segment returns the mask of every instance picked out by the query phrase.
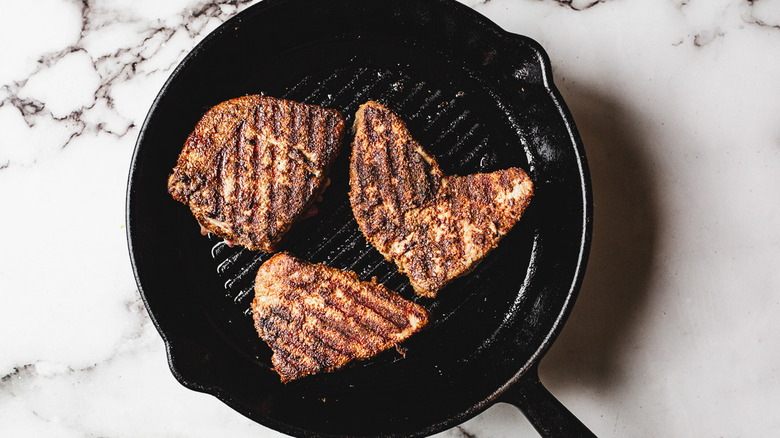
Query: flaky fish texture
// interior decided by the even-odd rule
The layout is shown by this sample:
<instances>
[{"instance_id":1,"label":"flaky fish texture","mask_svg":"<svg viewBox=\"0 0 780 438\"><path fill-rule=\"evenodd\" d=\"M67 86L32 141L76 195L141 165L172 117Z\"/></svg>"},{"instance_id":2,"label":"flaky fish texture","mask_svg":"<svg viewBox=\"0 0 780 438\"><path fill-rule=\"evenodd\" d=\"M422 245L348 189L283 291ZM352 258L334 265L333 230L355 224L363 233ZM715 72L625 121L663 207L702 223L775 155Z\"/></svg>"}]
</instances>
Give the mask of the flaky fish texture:
<instances>
[{"instance_id":1,"label":"flaky fish texture","mask_svg":"<svg viewBox=\"0 0 780 438\"><path fill-rule=\"evenodd\" d=\"M255 327L261 337L273 349L272 364L284 383L309 375L339 369L351 361L366 359L405 340L428 323L428 315L424 308L403 298L380 284L360 281L354 272L335 269L322 264L312 264L283 252L275 255L261 266L255 279L255 296L252 306Z\"/></svg>"},{"instance_id":2,"label":"flaky fish texture","mask_svg":"<svg viewBox=\"0 0 780 438\"><path fill-rule=\"evenodd\" d=\"M468 272L494 248L502 237L515 225L528 205L533 194L533 182L521 168L510 168L490 173L461 176L443 174L436 160L413 139L404 123L386 107L370 100L358 109L353 127L354 135L350 167L350 201L356 219L367 240L409 277L411 284L420 296L434 297L441 288L453 279Z\"/></svg>"},{"instance_id":3,"label":"flaky fish texture","mask_svg":"<svg viewBox=\"0 0 780 438\"><path fill-rule=\"evenodd\" d=\"M274 251L279 241L297 219L302 216L324 189L328 169L340 151L344 128L344 120L339 111L265 96L252 95L236 98L216 105L203 116L187 139L176 165L168 180L168 191L175 199L188 205L202 227L212 233L253 250Z\"/></svg>"}]
</instances>

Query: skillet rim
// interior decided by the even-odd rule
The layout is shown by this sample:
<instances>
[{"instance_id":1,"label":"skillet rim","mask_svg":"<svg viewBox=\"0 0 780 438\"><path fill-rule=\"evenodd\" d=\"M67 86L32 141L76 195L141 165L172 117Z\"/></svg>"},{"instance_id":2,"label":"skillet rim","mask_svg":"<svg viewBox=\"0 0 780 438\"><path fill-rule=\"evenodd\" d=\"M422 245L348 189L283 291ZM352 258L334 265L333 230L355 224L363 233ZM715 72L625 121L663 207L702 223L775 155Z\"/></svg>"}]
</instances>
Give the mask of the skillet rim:
<instances>
[{"instance_id":1,"label":"skillet rim","mask_svg":"<svg viewBox=\"0 0 780 438\"><path fill-rule=\"evenodd\" d=\"M584 278L591 241L593 209L591 182L584 147L571 115L559 91L554 85L550 60L543 48L533 39L507 31L469 7L451 0L427 0L445 7L460 8L459 15L468 15L474 26L488 28L501 38L511 40L531 48L537 57L542 69L542 83L563 121L574 149L580 180L583 217L580 229L582 230L575 272L562 307L555 317L551 328L530 358L511 378L490 395L471 407L445 420L434 423L412 434L383 434L370 436L394 437L401 436L425 436L458 424L478 414L499 401L504 393L524 376L529 369L536 367L559 334L572 310ZM140 129L131 160L126 195L126 233L132 268L140 294L151 320L164 342L169 368L176 379L184 386L190 389L211 394L235 410L245 415L238 402L220 386L190 380L177 368L176 337L171 334L152 310L142 284L136 260L136 249L133 243L134 220L131 216L131 201L139 152L153 115L172 84L184 69L233 27L237 27L249 14L261 14L264 10L292 0L265 0L251 6L227 20L210 33L188 53L172 72L153 101ZM269 416L262 416L262 421L254 416L249 418L268 427L293 436L314 437L341 436L328 434L314 433L276 420Z\"/></svg>"}]
</instances>

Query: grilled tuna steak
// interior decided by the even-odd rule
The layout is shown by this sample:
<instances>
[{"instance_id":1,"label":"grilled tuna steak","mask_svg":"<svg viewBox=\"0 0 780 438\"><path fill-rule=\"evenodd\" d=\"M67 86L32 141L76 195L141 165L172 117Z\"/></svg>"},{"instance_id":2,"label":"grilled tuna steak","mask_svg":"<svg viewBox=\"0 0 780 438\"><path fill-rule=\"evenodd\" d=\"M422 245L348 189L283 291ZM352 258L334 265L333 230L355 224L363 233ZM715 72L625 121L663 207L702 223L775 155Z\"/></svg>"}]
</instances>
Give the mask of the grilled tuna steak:
<instances>
[{"instance_id":1,"label":"grilled tuna steak","mask_svg":"<svg viewBox=\"0 0 780 438\"><path fill-rule=\"evenodd\" d=\"M453 279L470 271L516 223L529 203L533 190L532 181L522 169L511 168L491 173L462 176L445 176L434 159L411 136L404 123L386 107L371 101L362 105L357 112L353 129L355 133L350 168L350 200L355 217L364 235L387 259L395 262L401 271L407 274L417 294L434 298L439 289Z\"/></svg>"},{"instance_id":2,"label":"grilled tuna steak","mask_svg":"<svg viewBox=\"0 0 780 438\"><path fill-rule=\"evenodd\" d=\"M425 325L429 317L423 307L406 300L378 283L360 281L354 272L343 271L320 264L312 264L280 252L264 263L259 269L255 282L255 296L252 306L255 326L260 336L273 350L272 363L284 383L311 374L336 370L354 359L366 359L406 339Z\"/></svg>"},{"instance_id":3,"label":"grilled tuna steak","mask_svg":"<svg viewBox=\"0 0 780 438\"><path fill-rule=\"evenodd\" d=\"M338 111L270 97L251 95L233 99L219 104L206 113L189 136L168 181L168 191L175 199L188 205L202 227L212 233L253 250L273 251L282 236L323 191L328 170L339 151L344 129L344 120Z\"/></svg>"}]
</instances>

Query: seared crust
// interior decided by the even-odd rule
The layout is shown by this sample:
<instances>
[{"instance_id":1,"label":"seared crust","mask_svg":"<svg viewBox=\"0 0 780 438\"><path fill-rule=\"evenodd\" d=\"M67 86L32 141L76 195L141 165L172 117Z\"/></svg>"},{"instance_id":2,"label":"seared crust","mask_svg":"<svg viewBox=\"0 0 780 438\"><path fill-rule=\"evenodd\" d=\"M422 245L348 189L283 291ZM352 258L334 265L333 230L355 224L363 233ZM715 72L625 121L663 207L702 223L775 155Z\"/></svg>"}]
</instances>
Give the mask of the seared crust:
<instances>
[{"instance_id":1,"label":"seared crust","mask_svg":"<svg viewBox=\"0 0 780 438\"><path fill-rule=\"evenodd\" d=\"M218 104L204 115L188 138L168 181L168 191L175 199L188 205L198 221L208 231L253 250L273 251L281 238L324 189L324 183L329 167L339 152L344 130L344 119L338 111L270 97L251 95L237 98Z\"/></svg>"},{"instance_id":2,"label":"seared crust","mask_svg":"<svg viewBox=\"0 0 780 438\"><path fill-rule=\"evenodd\" d=\"M320 264L312 264L280 252L264 263L257 273L255 284L255 296L252 306L255 326L260 336L273 349L272 364L284 383L314 373L333 371L356 359L366 359L403 341L427 324L428 316L424 308L403 298L380 284L360 281L354 272L343 271Z\"/></svg>"},{"instance_id":3,"label":"seared crust","mask_svg":"<svg viewBox=\"0 0 780 438\"><path fill-rule=\"evenodd\" d=\"M439 289L453 279L470 271L516 223L529 203L533 192L533 185L527 174L520 168L511 168L491 173L462 176L448 176L443 174L435 160L411 136L404 123L387 108L378 103L371 101L362 105L357 112L353 129L355 133L350 166L350 200L355 217L366 238L388 259L396 263L400 271L407 274L416 292L423 296L434 297Z\"/></svg>"}]
</instances>

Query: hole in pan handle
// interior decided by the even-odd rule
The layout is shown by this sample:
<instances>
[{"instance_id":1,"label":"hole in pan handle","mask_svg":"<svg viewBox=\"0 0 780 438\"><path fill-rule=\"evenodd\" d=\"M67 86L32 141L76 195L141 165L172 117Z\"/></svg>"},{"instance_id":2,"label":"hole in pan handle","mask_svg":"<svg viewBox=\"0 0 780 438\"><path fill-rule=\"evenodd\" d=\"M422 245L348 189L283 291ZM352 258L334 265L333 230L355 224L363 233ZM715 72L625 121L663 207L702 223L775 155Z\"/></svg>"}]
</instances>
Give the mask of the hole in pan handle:
<instances>
[{"instance_id":1,"label":"hole in pan handle","mask_svg":"<svg viewBox=\"0 0 780 438\"><path fill-rule=\"evenodd\" d=\"M536 364L528 370L520 379L502 395L502 401L512 404L521 410L541 436L546 438L561 437L569 437L596 438L594 434L544 387L539 378Z\"/></svg>"}]
</instances>

